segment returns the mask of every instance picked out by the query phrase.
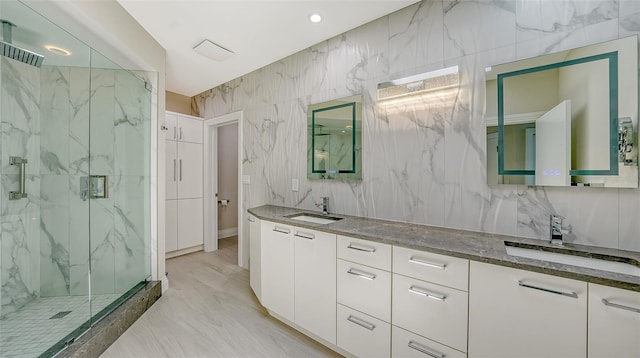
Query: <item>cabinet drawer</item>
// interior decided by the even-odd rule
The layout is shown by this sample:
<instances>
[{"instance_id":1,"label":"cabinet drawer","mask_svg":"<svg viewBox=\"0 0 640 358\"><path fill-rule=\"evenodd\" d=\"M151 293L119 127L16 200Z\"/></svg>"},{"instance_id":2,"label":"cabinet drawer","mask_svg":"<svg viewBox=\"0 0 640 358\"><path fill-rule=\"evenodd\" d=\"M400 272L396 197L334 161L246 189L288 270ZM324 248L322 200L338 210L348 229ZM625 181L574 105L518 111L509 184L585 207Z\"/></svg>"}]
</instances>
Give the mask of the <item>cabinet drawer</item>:
<instances>
[{"instance_id":1,"label":"cabinet drawer","mask_svg":"<svg viewBox=\"0 0 640 358\"><path fill-rule=\"evenodd\" d=\"M338 235L337 240L338 244L337 253L338 258L378 268L383 270L390 271L391 269L391 245L343 236Z\"/></svg>"},{"instance_id":2,"label":"cabinet drawer","mask_svg":"<svg viewBox=\"0 0 640 358\"><path fill-rule=\"evenodd\" d=\"M358 357L390 357L391 333L390 324L342 305L338 304L337 309L337 345L341 348Z\"/></svg>"},{"instance_id":3,"label":"cabinet drawer","mask_svg":"<svg viewBox=\"0 0 640 358\"><path fill-rule=\"evenodd\" d=\"M451 348L402 329L392 325L392 357L423 358L445 357L450 358L467 358L466 354Z\"/></svg>"},{"instance_id":4,"label":"cabinet drawer","mask_svg":"<svg viewBox=\"0 0 640 358\"><path fill-rule=\"evenodd\" d=\"M390 323L391 311L391 275L389 272L350 262L341 260L337 260L337 300L338 302Z\"/></svg>"},{"instance_id":5,"label":"cabinet drawer","mask_svg":"<svg viewBox=\"0 0 640 358\"><path fill-rule=\"evenodd\" d=\"M417 250L400 247L393 247L393 272L426 281L454 288L468 292L468 280L469 262L468 260Z\"/></svg>"},{"instance_id":6,"label":"cabinet drawer","mask_svg":"<svg viewBox=\"0 0 640 358\"><path fill-rule=\"evenodd\" d=\"M467 345L468 296L467 292L462 291L447 287L394 274L393 279L393 325L398 326L466 353Z\"/></svg>"}]
</instances>

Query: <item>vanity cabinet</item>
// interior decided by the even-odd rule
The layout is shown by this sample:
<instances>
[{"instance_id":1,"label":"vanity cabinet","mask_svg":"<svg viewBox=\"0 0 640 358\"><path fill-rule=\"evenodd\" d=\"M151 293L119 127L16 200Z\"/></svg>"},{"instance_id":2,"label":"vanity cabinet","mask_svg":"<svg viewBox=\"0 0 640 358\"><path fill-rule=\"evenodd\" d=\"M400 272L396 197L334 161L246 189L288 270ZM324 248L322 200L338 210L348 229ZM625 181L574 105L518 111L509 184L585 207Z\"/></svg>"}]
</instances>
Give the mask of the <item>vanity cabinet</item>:
<instances>
[{"instance_id":1,"label":"vanity cabinet","mask_svg":"<svg viewBox=\"0 0 640 358\"><path fill-rule=\"evenodd\" d=\"M625 290L594 284L589 284L589 307L588 330L588 357L593 358L601 358L616 357L623 358L640 357L640 292L636 292Z\"/></svg>"},{"instance_id":2,"label":"vanity cabinet","mask_svg":"<svg viewBox=\"0 0 640 358\"><path fill-rule=\"evenodd\" d=\"M585 357L587 344L587 283L533 272L472 261L470 267L469 304L469 342L468 351L469 357Z\"/></svg>"},{"instance_id":3,"label":"vanity cabinet","mask_svg":"<svg viewBox=\"0 0 640 358\"><path fill-rule=\"evenodd\" d=\"M261 281L261 296L263 305L274 313L332 344L336 344L336 235L322 232L265 221L261 221L260 246L261 278L255 277L256 272L252 270L251 282Z\"/></svg>"}]
</instances>

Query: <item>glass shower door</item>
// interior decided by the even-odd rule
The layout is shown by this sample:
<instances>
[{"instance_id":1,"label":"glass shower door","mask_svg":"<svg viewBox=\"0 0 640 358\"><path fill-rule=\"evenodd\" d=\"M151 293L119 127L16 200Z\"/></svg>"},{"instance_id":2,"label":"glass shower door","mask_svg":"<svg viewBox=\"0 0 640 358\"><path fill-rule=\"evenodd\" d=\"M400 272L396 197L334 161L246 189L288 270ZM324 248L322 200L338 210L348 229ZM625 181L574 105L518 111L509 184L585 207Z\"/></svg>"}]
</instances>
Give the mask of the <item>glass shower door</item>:
<instances>
[{"instance_id":1,"label":"glass shower door","mask_svg":"<svg viewBox=\"0 0 640 358\"><path fill-rule=\"evenodd\" d=\"M0 94L0 213L0 283L0 357L49 355L61 348L65 342L88 328L90 322L89 251L89 205L80 198L79 178L88 174L89 142L89 47L19 2L10 0L0 2L0 17L11 31L3 31L3 42L44 55L42 63L26 63L17 57L5 56L0 58L1 85ZM49 52L43 47L44 43L72 48L72 56L63 56Z\"/></svg>"},{"instance_id":2,"label":"glass shower door","mask_svg":"<svg viewBox=\"0 0 640 358\"><path fill-rule=\"evenodd\" d=\"M150 184L150 123L151 93L144 82L133 73L121 68L96 51L92 50L91 59L91 73L90 172L88 180L90 215L90 232L92 312L95 322L121 301L127 298L126 294L138 286L150 275L149 221Z\"/></svg>"}]
</instances>

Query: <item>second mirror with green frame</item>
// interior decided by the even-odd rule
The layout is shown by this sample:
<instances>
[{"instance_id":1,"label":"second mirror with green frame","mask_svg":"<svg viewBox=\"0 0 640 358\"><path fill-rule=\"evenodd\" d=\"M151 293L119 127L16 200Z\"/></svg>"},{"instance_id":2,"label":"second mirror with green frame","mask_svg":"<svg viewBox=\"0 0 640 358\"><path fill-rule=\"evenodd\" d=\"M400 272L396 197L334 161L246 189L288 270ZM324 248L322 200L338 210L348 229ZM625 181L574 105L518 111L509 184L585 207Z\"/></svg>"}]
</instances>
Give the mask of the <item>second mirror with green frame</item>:
<instances>
[{"instance_id":1,"label":"second mirror with green frame","mask_svg":"<svg viewBox=\"0 0 640 358\"><path fill-rule=\"evenodd\" d=\"M307 179L315 179L362 180L362 96L358 95L315 104L308 106L308 150Z\"/></svg>"}]
</instances>

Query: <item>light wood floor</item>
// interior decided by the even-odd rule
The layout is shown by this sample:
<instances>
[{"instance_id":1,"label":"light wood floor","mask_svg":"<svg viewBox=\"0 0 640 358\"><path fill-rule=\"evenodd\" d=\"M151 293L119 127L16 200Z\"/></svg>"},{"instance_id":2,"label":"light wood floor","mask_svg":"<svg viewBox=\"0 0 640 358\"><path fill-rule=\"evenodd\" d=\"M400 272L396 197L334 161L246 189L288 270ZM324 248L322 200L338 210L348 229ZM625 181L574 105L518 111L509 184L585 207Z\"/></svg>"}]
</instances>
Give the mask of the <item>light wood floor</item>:
<instances>
[{"instance_id":1,"label":"light wood floor","mask_svg":"<svg viewBox=\"0 0 640 358\"><path fill-rule=\"evenodd\" d=\"M249 286L249 272L237 266L237 237L220 240L218 252L209 253L199 252L167 260L170 289L101 356L106 358L137 357L333 357L340 355L325 347L269 316L258 302Z\"/></svg>"}]
</instances>

